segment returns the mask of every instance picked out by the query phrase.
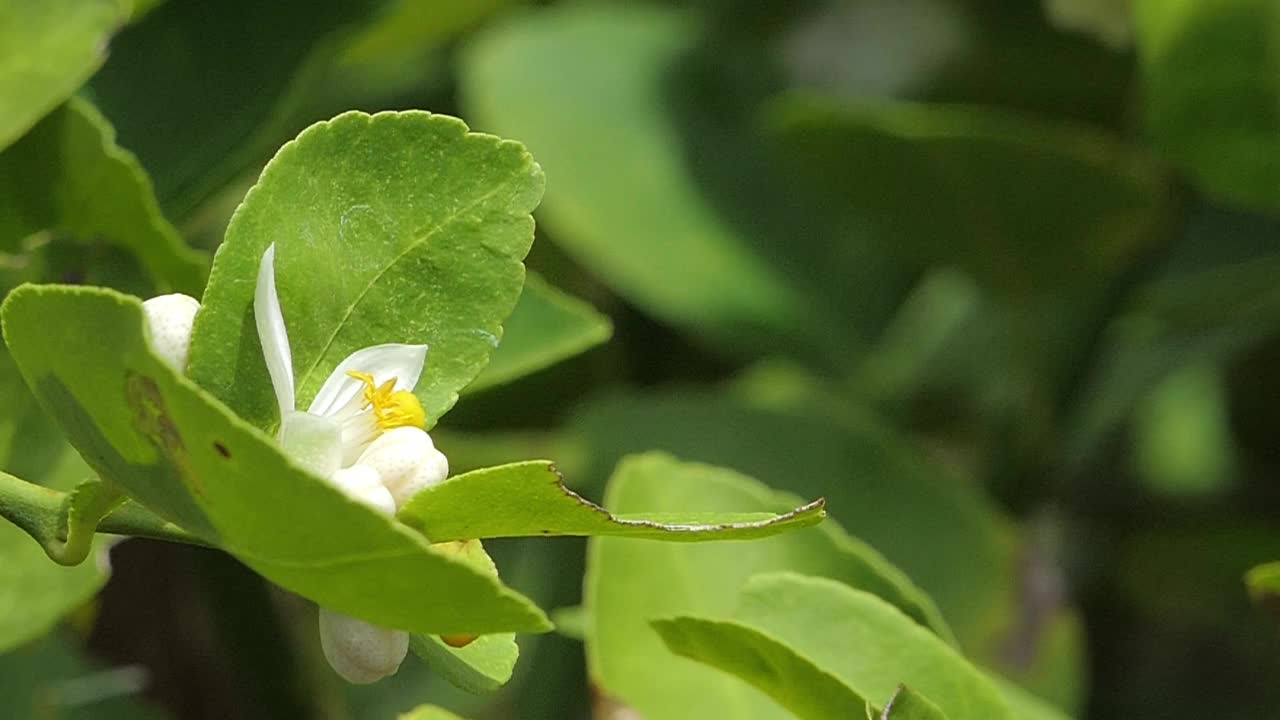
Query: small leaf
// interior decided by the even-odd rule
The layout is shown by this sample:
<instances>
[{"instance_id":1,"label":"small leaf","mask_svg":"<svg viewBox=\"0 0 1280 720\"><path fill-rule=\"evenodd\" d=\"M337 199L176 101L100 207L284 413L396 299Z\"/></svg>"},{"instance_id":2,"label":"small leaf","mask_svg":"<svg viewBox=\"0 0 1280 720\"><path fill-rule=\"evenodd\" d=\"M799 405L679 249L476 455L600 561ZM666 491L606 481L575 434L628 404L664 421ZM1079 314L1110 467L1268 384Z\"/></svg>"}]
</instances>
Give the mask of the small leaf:
<instances>
[{"instance_id":1,"label":"small leaf","mask_svg":"<svg viewBox=\"0 0 1280 720\"><path fill-rule=\"evenodd\" d=\"M323 606L383 626L427 634L549 631L549 621L531 602L452 553L428 545L420 535L357 502L288 461L273 441L240 419L149 352L140 301L112 291L88 287L23 286L9 295L2 310L5 338L22 373L47 411L58 419L71 442L103 480L123 488L146 507L206 541L221 546L268 579Z\"/></svg>"},{"instance_id":2,"label":"small leaf","mask_svg":"<svg viewBox=\"0 0 1280 720\"><path fill-rule=\"evenodd\" d=\"M501 341L484 370L465 390L470 393L507 383L583 352L608 340L612 333L611 322L588 304L553 287L536 274L528 272L520 299L505 325Z\"/></svg>"},{"instance_id":3,"label":"small leaf","mask_svg":"<svg viewBox=\"0 0 1280 720\"><path fill-rule=\"evenodd\" d=\"M512 633L482 635L462 648L452 647L436 636L411 635L411 649L436 673L458 688L474 694L484 694L494 692L510 680L519 655L519 649Z\"/></svg>"},{"instance_id":4,"label":"small leaf","mask_svg":"<svg viewBox=\"0 0 1280 720\"><path fill-rule=\"evenodd\" d=\"M923 696L904 686L900 686L881 713L879 720L947 720L947 716L935 705Z\"/></svg>"},{"instance_id":5,"label":"small leaf","mask_svg":"<svg viewBox=\"0 0 1280 720\"><path fill-rule=\"evenodd\" d=\"M763 691L801 720L830 720L834 718L852 718L865 710L866 701L839 680L784 644L754 629L733 622L681 617L650 622L669 649L679 655L707 664L736 676Z\"/></svg>"},{"instance_id":6,"label":"small leaf","mask_svg":"<svg viewBox=\"0 0 1280 720\"><path fill-rule=\"evenodd\" d=\"M568 490L550 461L529 461L469 472L418 493L401 511L398 518L435 542L471 538L542 536L618 536L689 542L759 538L817 524L826 516L821 499L781 514L752 512L669 512L613 514ZM633 475L642 478L666 472L690 472L667 456L657 454L632 458L619 466L615 479Z\"/></svg>"},{"instance_id":7,"label":"small leaf","mask_svg":"<svg viewBox=\"0 0 1280 720\"><path fill-rule=\"evenodd\" d=\"M158 292L181 292L197 296L202 292L209 263L205 254L187 247L174 228L161 214L149 180L136 158L116 144L112 127L92 105L81 98L74 98L47 116L17 142L0 153L0 248L14 248L19 241L41 230L52 230L86 242L105 242L121 247L136 257Z\"/></svg>"},{"instance_id":8,"label":"small leaf","mask_svg":"<svg viewBox=\"0 0 1280 720\"><path fill-rule=\"evenodd\" d=\"M504 321L517 303L524 277L522 261L534 238L531 212L540 199L544 180L541 170L520 144L470 132L459 119L413 111L372 115L352 112L311 127L277 153L232 219L215 261L192 340L189 376L246 420L262 428L273 425L278 412L252 318L254 283L263 251L273 242L276 247L276 280L291 343L299 408L304 409L333 369L354 350L385 342L427 344L430 351L416 391L426 411L429 426L455 403L459 391L478 375L498 345Z\"/></svg>"},{"instance_id":9,"label":"small leaf","mask_svg":"<svg viewBox=\"0 0 1280 720\"><path fill-rule=\"evenodd\" d=\"M903 682L927 696L953 720L995 720L1014 717L995 686L984 675L950 647L878 597L829 579L782 572L754 576L743 589L740 606L733 616L738 622L774 637L803 655L865 697L890 697Z\"/></svg>"},{"instance_id":10,"label":"small leaf","mask_svg":"<svg viewBox=\"0 0 1280 720\"><path fill-rule=\"evenodd\" d=\"M38 2L5 2L0 5L0 149L4 148L24 133L43 116L72 94L104 62L109 36L128 18L128 3L121 0L42 0Z\"/></svg>"}]
</instances>

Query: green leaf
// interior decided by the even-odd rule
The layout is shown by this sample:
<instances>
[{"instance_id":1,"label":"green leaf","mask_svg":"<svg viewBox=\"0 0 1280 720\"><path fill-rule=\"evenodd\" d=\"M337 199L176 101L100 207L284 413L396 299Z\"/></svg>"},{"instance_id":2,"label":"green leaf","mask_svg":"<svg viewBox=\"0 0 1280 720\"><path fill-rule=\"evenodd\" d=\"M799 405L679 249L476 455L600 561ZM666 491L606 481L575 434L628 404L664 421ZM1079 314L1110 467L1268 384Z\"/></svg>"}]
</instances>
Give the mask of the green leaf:
<instances>
[{"instance_id":1,"label":"green leaf","mask_svg":"<svg viewBox=\"0 0 1280 720\"><path fill-rule=\"evenodd\" d=\"M1004 520L971 482L925 459L920 449L865 409L852 408L841 417L828 416L811 404L802 412L764 409L714 390L675 388L609 395L585 405L573 419L570 432L576 442L590 450L588 477L603 479L624 455L658 448L689 460L731 467L783 489L809 497L826 496L828 519L818 530L825 531L838 521L894 564L937 601L943 616L959 633L963 647L986 647L1011 615L1009 600L1014 582L1010 537ZM701 510L660 477L652 481L652 498L636 489L637 499L622 505L604 504L614 512ZM735 494L716 502L709 498L698 501L707 509L749 506ZM752 544L727 551L722 561L733 564L735 554L759 551L768 557L767 546ZM714 554L721 546L696 547L696 552ZM813 530L783 537L811 537ZM787 569L785 564L759 569ZM761 510L784 509L766 505Z\"/></svg>"},{"instance_id":2,"label":"green leaf","mask_svg":"<svg viewBox=\"0 0 1280 720\"><path fill-rule=\"evenodd\" d=\"M321 71L356 24L380 7L378 0L326 0L308 5L305 13L286 3L264 3L253 0L224 0L216 3L165 2L113 39L110 60L94 77L90 89L95 101L118 128L121 144L135 151L154 179L161 204L174 218L180 218L245 169L269 158L271 150L310 120L290 119L299 101L322 75Z\"/></svg>"},{"instance_id":3,"label":"green leaf","mask_svg":"<svg viewBox=\"0 0 1280 720\"><path fill-rule=\"evenodd\" d=\"M15 1L0 3L0 150L23 134L43 116L72 94L104 62L109 36L128 18L128 3L121 0L51 0L36 2Z\"/></svg>"},{"instance_id":4,"label":"green leaf","mask_svg":"<svg viewBox=\"0 0 1280 720\"><path fill-rule=\"evenodd\" d=\"M52 563L39 544L24 531L4 520L0 519L0 602L0 653L45 633L69 611L92 598L105 583L108 576L105 553L93 561L70 567Z\"/></svg>"},{"instance_id":5,"label":"green leaf","mask_svg":"<svg viewBox=\"0 0 1280 720\"><path fill-rule=\"evenodd\" d=\"M844 209L849 227L869 226L887 251L909 255L921 263L959 265L989 286L1024 295L1115 274L1136 261L1141 251L1158 238L1168 205L1164 180L1153 162L1134 149L1104 135L1073 127L1048 124L989 109L901 104L850 105L816 97L796 96L779 99L768 119L791 151L797 171L807 173L808 189Z\"/></svg>"},{"instance_id":6,"label":"green leaf","mask_svg":"<svg viewBox=\"0 0 1280 720\"><path fill-rule=\"evenodd\" d=\"M979 671L954 650L881 599L833 580L786 572L757 575L749 580L742 591L741 603L733 617L744 625L768 634L802 654L865 697L891 697L899 684L908 684L929 698L952 720L995 720L1014 717L995 686Z\"/></svg>"},{"instance_id":7,"label":"green leaf","mask_svg":"<svg viewBox=\"0 0 1280 720\"><path fill-rule=\"evenodd\" d=\"M205 540L216 543L268 579L323 606L377 624L426 634L543 631L551 628L545 616L531 602L448 551L428 545L420 535L388 519L293 465L273 442L156 358L149 349L139 300L104 289L24 286L10 294L2 309L5 338L25 379L47 411L58 419L71 442L103 480L118 485L150 509Z\"/></svg>"},{"instance_id":8,"label":"green leaf","mask_svg":"<svg viewBox=\"0 0 1280 720\"><path fill-rule=\"evenodd\" d=\"M1271 0L1139 0L1133 4L1134 24L1142 70L1147 129L1155 144L1209 195L1252 209L1280 210L1280 99L1280 8Z\"/></svg>"},{"instance_id":9,"label":"green leaf","mask_svg":"<svg viewBox=\"0 0 1280 720\"><path fill-rule=\"evenodd\" d=\"M787 717L761 694L749 686L692 661L673 657L645 620L684 614L726 618L736 603L738 590L752 574L788 569L828 576L893 598L945 636L950 636L927 598L873 550L852 538L830 520L818 526L746 543L660 543L634 538L594 538L590 541L584 599L588 661L592 676L603 688L647 717L716 717L727 707L758 713L741 717ZM643 459L637 467L654 469L655 473L620 472L609 485L605 506L617 514L643 510L687 512L728 507L777 511L794 507L794 497L773 491L732 471L653 456Z\"/></svg>"},{"instance_id":10,"label":"green leaf","mask_svg":"<svg viewBox=\"0 0 1280 720\"><path fill-rule=\"evenodd\" d=\"M612 323L588 304L553 287L536 274L528 272L520 299L505 325L501 341L484 370L465 390L470 393L507 383L585 351L608 340L612 333Z\"/></svg>"},{"instance_id":11,"label":"green leaf","mask_svg":"<svg viewBox=\"0 0 1280 720\"><path fill-rule=\"evenodd\" d=\"M264 428L274 424L278 412L252 317L254 282L262 254L272 242L276 247L276 280L291 343L299 407L305 408L334 367L354 350L385 342L428 344L430 353L416 390L431 425L456 402L458 392L478 375L499 343L503 322L516 305L524 278L523 259L534 238L530 213L540 200L544 179L540 168L520 144L470 132L455 118L414 111L369 115L352 112L313 126L279 151L234 216L216 258L193 335L189 375L247 421Z\"/></svg>"},{"instance_id":12,"label":"green leaf","mask_svg":"<svg viewBox=\"0 0 1280 720\"><path fill-rule=\"evenodd\" d=\"M796 294L773 264L752 250L706 198L686 162L677 127L664 98L666 74L677 59L697 42L696 26L689 14L649 6L605 7L580 5L521 15L480 35L463 56L461 83L467 112L481 126L524 141L554 178L539 216L557 243L626 298L662 318L714 340L738 344L792 331L806 319Z\"/></svg>"},{"instance_id":13,"label":"green leaf","mask_svg":"<svg viewBox=\"0 0 1280 720\"><path fill-rule=\"evenodd\" d=\"M900 686L886 705L878 720L947 720L947 716L935 705L923 696L904 686Z\"/></svg>"},{"instance_id":14,"label":"green leaf","mask_svg":"<svg viewBox=\"0 0 1280 720\"><path fill-rule=\"evenodd\" d=\"M683 542L754 539L814 525L826 517L821 499L780 514L755 512L640 512L615 515L569 490L550 461L530 461L478 470L458 476L420 492L397 514L399 519L436 542L474 538L537 536L619 536ZM619 466L613 482L644 482L647 478L664 474L692 474L698 471L667 456L657 454L630 458ZM719 469L706 469L707 474L721 473Z\"/></svg>"},{"instance_id":15,"label":"green leaf","mask_svg":"<svg viewBox=\"0 0 1280 720\"><path fill-rule=\"evenodd\" d=\"M398 720L464 720L463 718L441 708L434 706L420 706L407 713L404 713L398 716Z\"/></svg>"},{"instance_id":16,"label":"green leaf","mask_svg":"<svg viewBox=\"0 0 1280 720\"><path fill-rule=\"evenodd\" d=\"M494 692L509 681L514 671L519 654L519 649L512 633L482 635L461 649L451 647L437 636L411 635L411 649L425 661L433 672L443 677L456 687L471 693L482 694Z\"/></svg>"},{"instance_id":17,"label":"green leaf","mask_svg":"<svg viewBox=\"0 0 1280 720\"><path fill-rule=\"evenodd\" d=\"M683 617L650 622L668 648L676 654L701 662L739 677L767 694L801 720L829 720L833 718L852 718L865 710L866 701L838 679L815 665L807 658L768 635L734 622Z\"/></svg>"},{"instance_id":18,"label":"green leaf","mask_svg":"<svg viewBox=\"0 0 1280 720\"><path fill-rule=\"evenodd\" d=\"M123 248L137 258L158 292L180 292L200 296L208 267L206 254L187 247L171 224L162 215L153 194L151 184L136 157L116 144L112 127L89 102L74 97L35 125L23 138L0 153L0 248L14 249L21 240L41 230L52 230L88 242L108 242Z\"/></svg>"}]
</instances>

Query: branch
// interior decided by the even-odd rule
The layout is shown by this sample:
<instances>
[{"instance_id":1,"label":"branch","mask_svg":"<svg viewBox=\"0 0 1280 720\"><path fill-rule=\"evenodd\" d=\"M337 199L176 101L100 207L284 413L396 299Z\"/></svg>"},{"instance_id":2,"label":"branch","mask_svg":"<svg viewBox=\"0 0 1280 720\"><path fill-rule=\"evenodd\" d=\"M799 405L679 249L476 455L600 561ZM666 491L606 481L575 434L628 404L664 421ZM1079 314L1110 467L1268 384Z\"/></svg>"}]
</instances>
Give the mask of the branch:
<instances>
[{"instance_id":1,"label":"branch","mask_svg":"<svg viewBox=\"0 0 1280 720\"><path fill-rule=\"evenodd\" d=\"M94 536L97 532L141 537L206 546L210 544L129 500L117 490L98 480L83 483L71 492L61 492L31 483L0 471L0 514L31 535L41 546L52 560L62 565L78 565L88 556Z\"/></svg>"}]
</instances>

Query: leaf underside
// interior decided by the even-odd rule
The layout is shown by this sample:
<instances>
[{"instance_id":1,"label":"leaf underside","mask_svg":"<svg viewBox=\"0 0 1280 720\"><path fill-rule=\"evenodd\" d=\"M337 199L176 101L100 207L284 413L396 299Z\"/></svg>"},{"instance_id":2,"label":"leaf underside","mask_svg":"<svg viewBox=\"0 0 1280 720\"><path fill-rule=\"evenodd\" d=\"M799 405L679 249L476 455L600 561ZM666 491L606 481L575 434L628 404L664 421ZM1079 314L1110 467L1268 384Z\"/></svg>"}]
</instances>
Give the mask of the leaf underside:
<instances>
[{"instance_id":1,"label":"leaf underside","mask_svg":"<svg viewBox=\"0 0 1280 720\"><path fill-rule=\"evenodd\" d=\"M553 465L547 461L531 461L472 471L421 492L399 512L399 518L436 542L469 538L540 536L615 536L689 542L759 538L820 523L825 516L824 502L820 499L783 513L666 512L614 514L570 491ZM657 473L675 461L662 455L656 455L624 465L618 472Z\"/></svg>"}]
</instances>

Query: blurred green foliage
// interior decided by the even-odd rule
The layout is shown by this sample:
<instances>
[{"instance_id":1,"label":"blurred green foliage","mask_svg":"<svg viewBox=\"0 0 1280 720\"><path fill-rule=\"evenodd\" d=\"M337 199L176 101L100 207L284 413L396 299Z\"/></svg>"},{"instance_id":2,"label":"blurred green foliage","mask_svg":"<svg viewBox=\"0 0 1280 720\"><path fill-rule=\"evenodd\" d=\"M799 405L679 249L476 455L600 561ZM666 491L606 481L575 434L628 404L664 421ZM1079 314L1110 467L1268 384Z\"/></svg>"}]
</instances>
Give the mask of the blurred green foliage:
<instances>
[{"instance_id":1,"label":"blurred green foliage","mask_svg":"<svg viewBox=\"0 0 1280 720\"><path fill-rule=\"evenodd\" d=\"M162 563L145 583L120 572L101 595L101 620L82 607L55 633L0 654L0 693L23 718L252 717L264 707L332 719L393 717L430 702L472 719L624 718L627 703L654 719L713 716L745 702L762 718L814 711L804 701L774 705L759 667L722 672L675 656L648 622L655 613L697 615L800 674L835 645L820 632L733 614L744 581L757 570L790 570L866 584L841 553L855 553L934 605L968 662L958 669L1022 717L1199 719L1257 720L1280 708L1275 559L1280 559L1280 386L1274 371L1280 361L1280 11L1273 0L868 0L616 2L162 2L137 5L0 0L0 294L25 281L100 284L141 295L204 287L204 260L180 242L212 251L244 191L281 142L341 110L428 109L525 143L547 177L529 283L488 373L434 434L458 471L540 455L554 459L572 487L613 509L688 511L701 492L747 513L824 495L833 524L751 544L659 545L640 540L503 540L488 544L508 584L543 607L576 607L586 639L524 635L513 681L490 697L462 694L414 660L382 685L346 689L319 663L310 608L198 553L180 575ZM104 577L37 563L36 547L5 524L0 599L43 615L24 624L23 640L86 600ZM68 450L0 349L0 470L56 485ZM624 456L656 450L721 467L731 480L608 483ZM861 683L850 668L835 676L878 708L906 681L885 718L938 717L940 696L905 676ZM156 616L188 613L187 627L166 637L167 673L120 638L144 634ZM832 610L832 622L900 622L878 604L873 611ZM201 710L173 699L213 689L230 696ZM151 591L162 583L197 589L170 607ZM129 558L144 564L160 551L133 540ZM925 634L932 656L960 657ZM443 710L421 708L411 718L449 718ZM280 645L267 653L253 643L269 635Z\"/></svg>"}]
</instances>

